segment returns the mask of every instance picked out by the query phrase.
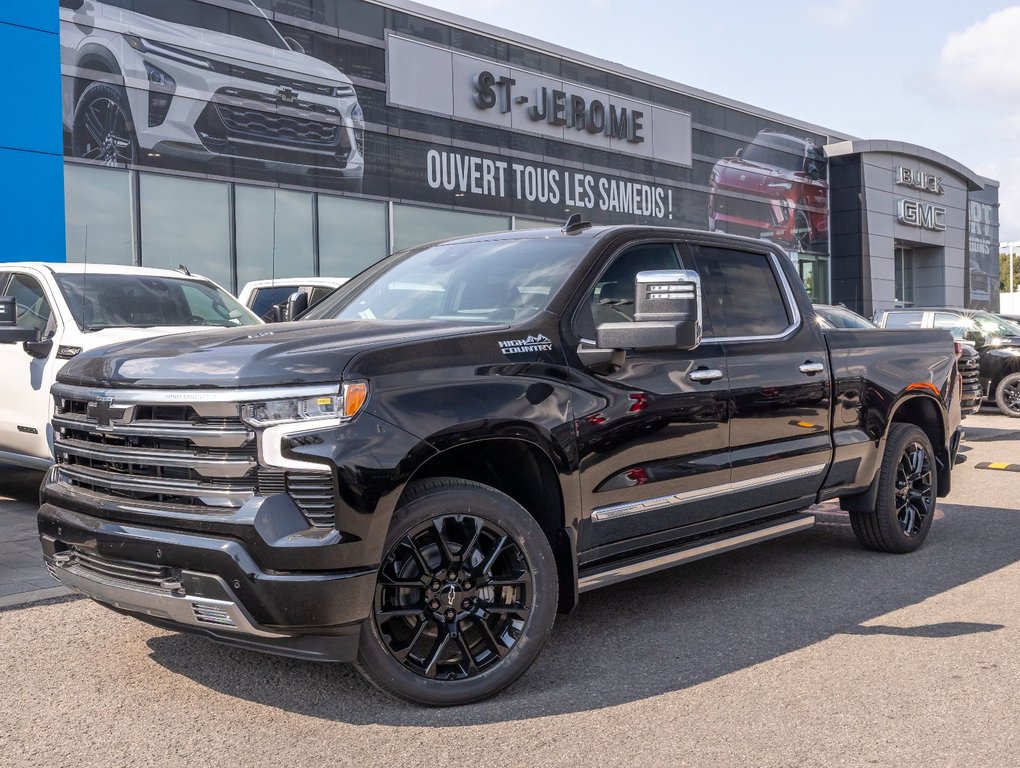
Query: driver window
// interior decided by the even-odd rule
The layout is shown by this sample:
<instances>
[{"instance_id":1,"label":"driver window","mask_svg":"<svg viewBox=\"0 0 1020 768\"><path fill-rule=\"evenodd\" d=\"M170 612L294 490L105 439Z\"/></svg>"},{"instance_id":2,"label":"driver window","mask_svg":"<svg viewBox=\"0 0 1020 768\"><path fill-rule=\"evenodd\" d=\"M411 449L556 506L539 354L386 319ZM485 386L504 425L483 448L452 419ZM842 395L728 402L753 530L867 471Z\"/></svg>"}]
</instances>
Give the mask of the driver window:
<instances>
[{"instance_id":1,"label":"driver window","mask_svg":"<svg viewBox=\"0 0 1020 768\"><path fill-rule=\"evenodd\" d=\"M594 339L597 326L605 323L633 321L635 310L635 279L638 272L656 270L675 270L681 268L674 245L670 243L650 243L632 247L616 257L598 279L588 295L588 299L580 308L576 324L578 335L583 338Z\"/></svg>"},{"instance_id":2,"label":"driver window","mask_svg":"<svg viewBox=\"0 0 1020 768\"><path fill-rule=\"evenodd\" d=\"M38 330L45 332L50 325L51 310L50 305L40 284L36 279L28 275L14 274L4 295L14 296L17 303L17 321L19 327Z\"/></svg>"}]
</instances>

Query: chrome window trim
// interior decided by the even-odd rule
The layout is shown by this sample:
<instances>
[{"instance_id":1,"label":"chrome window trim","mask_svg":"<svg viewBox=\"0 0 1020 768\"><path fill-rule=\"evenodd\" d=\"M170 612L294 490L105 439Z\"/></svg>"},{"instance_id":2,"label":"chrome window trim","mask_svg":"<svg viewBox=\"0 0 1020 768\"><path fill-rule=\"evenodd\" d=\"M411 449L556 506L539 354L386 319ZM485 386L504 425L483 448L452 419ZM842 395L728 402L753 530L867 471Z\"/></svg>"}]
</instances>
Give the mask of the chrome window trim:
<instances>
[{"instance_id":1,"label":"chrome window trim","mask_svg":"<svg viewBox=\"0 0 1020 768\"><path fill-rule=\"evenodd\" d=\"M340 394L339 380L337 384L325 384L296 387L282 387L247 389L154 389L150 390L109 388L95 388L55 383L51 391L53 396L84 400L110 399L119 404L178 404L201 403L240 403L254 401L312 397Z\"/></svg>"},{"instance_id":2,"label":"chrome window trim","mask_svg":"<svg viewBox=\"0 0 1020 768\"><path fill-rule=\"evenodd\" d=\"M777 254L770 249L766 252L749 249L742 249L734 248L724 245L708 245L708 247L718 247L766 256L770 258L773 273L779 283L784 300L790 314L791 322L783 331L773 334L749 336L733 336L723 337L707 336L703 337L702 343L707 341L723 343L766 341L782 340L790 336L802 326L802 317L794 294L786 275L779 262ZM689 243L693 247L697 247L699 243Z\"/></svg>"},{"instance_id":3,"label":"chrome window trim","mask_svg":"<svg viewBox=\"0 0 1020 768\"><path fill-rule=\"evenodd\" d=\"M820 475L829 467L824 463L735 482L730 482L708 487L635 502L627 502L595 508L590 516L593 522L602 522L682 504L703 500L764 486Z\"/></svg>"}]
</instances>

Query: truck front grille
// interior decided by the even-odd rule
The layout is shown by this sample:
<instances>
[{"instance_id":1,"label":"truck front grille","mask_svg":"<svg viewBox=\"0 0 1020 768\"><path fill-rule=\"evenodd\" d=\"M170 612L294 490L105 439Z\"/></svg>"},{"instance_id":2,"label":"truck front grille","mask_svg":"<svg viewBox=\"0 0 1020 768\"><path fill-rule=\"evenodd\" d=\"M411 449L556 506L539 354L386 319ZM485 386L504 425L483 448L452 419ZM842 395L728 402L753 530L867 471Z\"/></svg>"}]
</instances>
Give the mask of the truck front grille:
<instances>
[{"instance_id":1,"label":"truck front grille","mask_svg":"<svg viewBox=\"0 0 1020 768\"><path fill-rule=\"evenodd\" d=\"M180 582L180 572L170 567L153 565L101 555L96 551L75 547L71 547L55 554L54 561L61 567L68 570L84 572L94 578L109 584L122 584L144 588L150 591L169 591L178 586Z\"/></svg>"},{"instance_id":2,"label":"truck front grille","mask_svg":"<svg viewBox=\"0 0 1020 768\"><path fill-rule=\"evenodd\" d=\"M256 495L287 494L313 527L334 526L336 491L332 473L292 473L259 466L258 436L240 417L241 403L221 399L168 404L166 392L118 394L117 390L94 391L58 385L54 388L55 414L53 419L56 472L60 482L101 496L124 499L177 512L229 513Z\"/></svg>"}]
</instances>

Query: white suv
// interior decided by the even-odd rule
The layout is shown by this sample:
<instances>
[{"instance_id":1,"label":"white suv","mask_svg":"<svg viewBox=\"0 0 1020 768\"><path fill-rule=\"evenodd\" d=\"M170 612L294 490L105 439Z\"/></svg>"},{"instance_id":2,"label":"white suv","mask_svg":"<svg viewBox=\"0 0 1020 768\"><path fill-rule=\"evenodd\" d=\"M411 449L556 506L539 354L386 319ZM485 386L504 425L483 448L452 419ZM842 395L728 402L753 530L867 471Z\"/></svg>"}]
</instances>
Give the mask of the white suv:
<instances>
[{"instance_id":1,"label":"white suv","mask_svg":"<svg viewBox=\"0 0 1020 768\"><path fill-rule=\"evenodd\" d=\"M359 192L364 168L364 117L351 81L333 66L307 55L297 41L283 37L261 9L250 0L221 0L216 5L190 0L60 0L64 117L74 156L112 165L157 162L157 158L196 162L202 167L222 162L225 172L240 165L335 179L337 186Z\"/></svg>"}]
</instances>

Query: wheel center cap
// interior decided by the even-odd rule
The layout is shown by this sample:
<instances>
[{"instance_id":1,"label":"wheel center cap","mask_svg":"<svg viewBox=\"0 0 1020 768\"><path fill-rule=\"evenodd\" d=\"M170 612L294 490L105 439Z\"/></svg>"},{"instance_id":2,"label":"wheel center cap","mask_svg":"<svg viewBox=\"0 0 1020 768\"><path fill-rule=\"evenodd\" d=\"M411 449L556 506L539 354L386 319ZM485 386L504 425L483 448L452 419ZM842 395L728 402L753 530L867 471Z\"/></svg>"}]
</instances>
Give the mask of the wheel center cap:
<instances>
[{"instance_id":1,"label":"wheel center cap","mask_svg":"<svg viewBox=\"0 0 1020 768\"><path fill-rule=\"evenodd\" d=\"M446 585L439 591L440 599L445 595L447 607L452 607L456 598L458 590L458 585L454 583L450 583Z\"/></svg>"}]
</instances>

